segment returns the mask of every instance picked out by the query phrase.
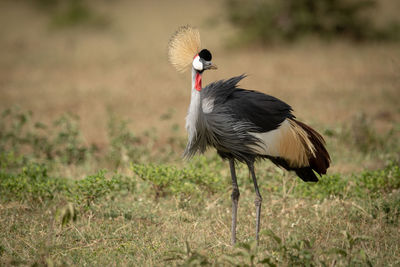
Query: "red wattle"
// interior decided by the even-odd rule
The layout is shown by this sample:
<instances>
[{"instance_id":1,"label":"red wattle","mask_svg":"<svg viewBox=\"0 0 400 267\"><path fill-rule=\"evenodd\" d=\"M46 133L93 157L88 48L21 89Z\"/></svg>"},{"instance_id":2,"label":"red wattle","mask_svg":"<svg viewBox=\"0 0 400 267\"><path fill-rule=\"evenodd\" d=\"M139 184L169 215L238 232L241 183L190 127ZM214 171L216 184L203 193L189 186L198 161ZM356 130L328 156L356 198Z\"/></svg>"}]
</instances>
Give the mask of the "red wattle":
<instances>
[{"instance_id":1,"label":"red wattle","mask_svg":"<svg viewBox=\"0 0 400 267\"><path fill-rule=\"evenodd\" d=\"M197 73L196 72L195 83L195 88L197 91L201 91L202 87L201 80L201 74Z\"/></svg>"}]
</instances>

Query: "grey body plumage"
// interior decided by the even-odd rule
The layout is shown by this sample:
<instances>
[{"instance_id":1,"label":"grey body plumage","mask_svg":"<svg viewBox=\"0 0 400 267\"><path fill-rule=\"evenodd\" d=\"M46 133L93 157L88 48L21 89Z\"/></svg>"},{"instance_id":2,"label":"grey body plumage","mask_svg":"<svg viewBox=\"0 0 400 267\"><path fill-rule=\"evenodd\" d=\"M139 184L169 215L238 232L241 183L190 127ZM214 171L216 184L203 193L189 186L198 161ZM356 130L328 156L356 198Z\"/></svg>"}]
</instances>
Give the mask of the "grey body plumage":
<instances>
[{"instance_id":1,"label":"grey body plumage","mask_svg":"<svg viewBox=\"0 0 400 267\"><path fill-rule=\"evenodd\" d=\"M261 130L251 122L246 120L238 120L235 110L229 105L225 104L231 92L236 89L237 85L245 76L241 75L225 81L220 81L212 83L201 90L199 99L200 103L196 106L197 117L195 121L195 125L196 133L188 143L184 153L185 158L190 158L197 153L203 153L209 147L215 147L220 155L230 155L238 160L246 162L254 160L254 154L250 145L257 146L260 140L248 133L251 132L257 132ZM213 101L213 106L211 112L204 112L203 107L203 101Z\"/></svg>"}]
</instances>

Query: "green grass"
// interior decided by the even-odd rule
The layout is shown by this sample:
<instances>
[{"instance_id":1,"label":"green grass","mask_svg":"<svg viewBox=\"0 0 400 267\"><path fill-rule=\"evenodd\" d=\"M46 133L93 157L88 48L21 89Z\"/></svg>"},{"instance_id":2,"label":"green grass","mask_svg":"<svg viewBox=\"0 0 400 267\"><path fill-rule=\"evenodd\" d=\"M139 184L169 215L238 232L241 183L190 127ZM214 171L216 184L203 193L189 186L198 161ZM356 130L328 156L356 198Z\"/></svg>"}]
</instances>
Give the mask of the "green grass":
<instances>
[{"instance_id":1,"label":"green grass","mask_svg":"<svg viewBox=\"0 0 400 267\"><path fill-rule=\"evenodd\" d=\"M256 166L263 202L260 245L256 248L254 240L255 217L254 200L255 195L245 166L237 166L241 195L239 205L238 246L230 247L231 186L228 165L211 152L187 162L181 161L183 138L176 136L164 143L162 150L157 136L146 134L134 134L129 129L129 123L111 114L108 129L109 146L100 150L84 141L79 129L79 119L71 115L64 116L53 124L46 126L34 120L33 113L13 109L4 112L1 118L0 147L0 265L78 265L155 265L196 266L200 265L271 266L386 266L399 264L400 173L397 140L391 140L392 146L381 145L380 140L387 134L379 135L373 128L357 127L359 133L375 136L363 145L374 149L360 148L345 135L333 132L327 138L333 158L338 158L344 147L350 148L356 158L367 159L375 158L382 162L380 168L353 173L331 173L321 178L318 184L305 183L267 162L259 162ZM390 134L396 136L395 126Z\"/></svg>"}]
</instances>

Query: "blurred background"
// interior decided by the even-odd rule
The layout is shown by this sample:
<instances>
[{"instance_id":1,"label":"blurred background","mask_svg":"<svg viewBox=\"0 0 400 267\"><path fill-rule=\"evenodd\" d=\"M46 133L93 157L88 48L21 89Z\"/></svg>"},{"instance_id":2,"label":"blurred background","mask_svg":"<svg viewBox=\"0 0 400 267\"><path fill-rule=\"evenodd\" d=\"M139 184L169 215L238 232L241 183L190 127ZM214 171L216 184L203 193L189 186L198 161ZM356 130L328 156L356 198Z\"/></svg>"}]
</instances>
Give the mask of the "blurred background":
<instances>
[{"instance_id":1,"label":"blurred background","mask_svg":"<svg viewBox=\"0 0 400 267\"><path fill-rule=\"evenodd\" d=\"M109 145L110 116L117 116L127 121L126 128L138 135L145 133L157 135L157 144L154 149L161 147L173 136L185 137L184 120L190 99L190 73L178 74L167 61L167 46L169 38L179 26L189 24L200 28L203 47L210 50L219 69L204 75L204 84L244 73L249 75L240 85L244 88L258 90L278 97L291 105L297 117L325 134L330 147L342 144L334 153L333 172L345 172L382 166L385 158L378 155L349 162L355 157L348 150L369 152L390 150L395 154L400 122L400 56L398 11L400 2L395 0L328 0L242 1L238 0L216 1L138 1L117 0L113 1L65 0L2 0L0 4L0 105L2 111L10 108L31 112L36 121L50 123L66 113L72 114L77 119L84 143L94 145L100 152Z\"/></svg>"}]
</instances>

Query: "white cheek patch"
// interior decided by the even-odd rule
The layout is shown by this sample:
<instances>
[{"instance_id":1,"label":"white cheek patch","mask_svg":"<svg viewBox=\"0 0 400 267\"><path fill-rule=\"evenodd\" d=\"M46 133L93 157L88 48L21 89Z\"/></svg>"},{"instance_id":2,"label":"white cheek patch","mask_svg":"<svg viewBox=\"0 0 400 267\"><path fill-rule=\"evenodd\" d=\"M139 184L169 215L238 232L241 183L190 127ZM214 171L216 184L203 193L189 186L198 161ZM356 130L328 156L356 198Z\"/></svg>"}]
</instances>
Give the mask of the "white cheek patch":
<instances>
[{"instance_id":1,"label":"white cheek patch","mask_svg":"<svg viewBox=\"0 0 400 267\"><path fill-rule=\"evenodd\" d=\"M194 58L193 63L194 70L195 69L199 71L202 71L203 69L203 65L201 61L200 62L200 58L198 55Z\"/></svg>"}]
</instances>

